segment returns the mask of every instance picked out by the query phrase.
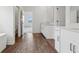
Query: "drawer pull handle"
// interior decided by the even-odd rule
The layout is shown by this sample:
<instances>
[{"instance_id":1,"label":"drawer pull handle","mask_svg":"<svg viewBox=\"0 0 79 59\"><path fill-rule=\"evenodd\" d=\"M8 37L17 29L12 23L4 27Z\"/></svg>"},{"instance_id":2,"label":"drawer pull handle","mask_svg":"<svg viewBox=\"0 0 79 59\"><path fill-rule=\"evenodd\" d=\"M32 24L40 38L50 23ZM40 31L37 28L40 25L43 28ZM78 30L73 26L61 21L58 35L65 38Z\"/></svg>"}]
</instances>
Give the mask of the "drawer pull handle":
<instances>
[{"instance_id":1,"label":"drawer pull handle","mask_svg":"<svg viewBox=\"0 0 79 59\"><path fill-rule=\"evenodd\" d=\"M70 51L74 51L72 49L72 43L70 43Z\"/></svg>"},{"instance_id":2,"label":"drawer pull handle","mask_svg":"<svg viewBox=\"0 0 79 59\"><path fill-rule=\"evenodd\" d=\"M73 45L73 53L76 53L75 49L77 48L75 47L77 46Z\"/></svg>"}]
</instances>

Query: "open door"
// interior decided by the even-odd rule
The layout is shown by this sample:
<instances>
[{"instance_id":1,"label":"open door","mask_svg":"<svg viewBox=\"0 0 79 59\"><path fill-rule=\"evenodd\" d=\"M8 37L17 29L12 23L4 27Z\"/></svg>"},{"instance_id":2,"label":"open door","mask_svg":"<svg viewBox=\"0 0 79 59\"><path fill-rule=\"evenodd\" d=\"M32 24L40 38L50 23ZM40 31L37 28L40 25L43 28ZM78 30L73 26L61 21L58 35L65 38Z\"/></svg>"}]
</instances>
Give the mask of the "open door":
<instances>
[{"instance_id":1,"label":"open door","mask_svg":"<svg viewBox=\"0 0 79 59\"><path fill-rule=\"evenodd\" d=\"M19 14L18 16L19 11L18 7L15 7L15 36L18 36L18 20Z\"/></svg>"},{"instance_id":2,"label":"open door","mask_svg":"<svg viewBox=\"0 0 79 59\"><path fill-rule=\"evenodd\" d=\"M21 10L20 16L20 20L21 32L21 36L22 38L23 28L23 12Z\"/></svg>"},{"instance_id":3,"label":"open door","mask_svg":"<svg viewBox=\"0 0 79 59\"><path fill-rule=\"evenodd\" d=\"M22 28L23 24L23 13L20 7L16 6L18 7L15 7L15 32L16 36L21 37L22 37L22 33L23 29L22 31L23 26Z\"/></svg>"}]
</instances>

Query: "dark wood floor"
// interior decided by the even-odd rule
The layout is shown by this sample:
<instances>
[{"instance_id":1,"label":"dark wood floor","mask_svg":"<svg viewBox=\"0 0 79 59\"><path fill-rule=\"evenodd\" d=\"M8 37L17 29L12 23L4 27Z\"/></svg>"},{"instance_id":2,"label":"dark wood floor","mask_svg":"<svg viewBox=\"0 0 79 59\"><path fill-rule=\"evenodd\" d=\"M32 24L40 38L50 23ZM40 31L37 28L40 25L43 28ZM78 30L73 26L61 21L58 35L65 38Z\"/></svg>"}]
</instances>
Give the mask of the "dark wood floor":
<instances>
[{"instance_id":1,"label":"dark wood floor","mask_svg":"<svg viewBox=\"0 0 79 59\"><path fill-rule=\"evenodd\" d=\"M55 42L53 40L47 40L41 34L32 34L32 33L27 33L27 34L24 34L24 36L22 38L16 38L16 43L12 46L7 47L3 52L3 53L56 53L56 50L54 49L54 43L53 42ZM50 43L51 41L52 43ZM52 41L53 41L53 42Z\"/></svg>"}]
</instances>

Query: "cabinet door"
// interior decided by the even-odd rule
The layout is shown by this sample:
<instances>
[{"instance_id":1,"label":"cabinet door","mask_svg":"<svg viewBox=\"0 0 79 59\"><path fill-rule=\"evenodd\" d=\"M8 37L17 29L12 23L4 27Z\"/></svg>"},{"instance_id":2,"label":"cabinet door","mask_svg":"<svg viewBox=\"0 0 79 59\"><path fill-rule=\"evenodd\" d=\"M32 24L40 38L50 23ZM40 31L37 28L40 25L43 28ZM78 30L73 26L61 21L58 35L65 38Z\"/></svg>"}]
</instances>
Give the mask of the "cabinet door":
<instances>
[{"instance_id":1,"label":"cabinet door","mask_svg":"<svg viewBox=\"0 0 79 59\"><path fill-rule=\"evenodd\" d=\"M73 53L79 53L79 43L74 43L73 46Z\"/></svg>"},{"instance_id":2,"label":"cabinet door","mask_svg":"<svg viewBox=\"0 0 79 59\"><path fill-rule=\"evenodd\" d=\"M70 41L71 37L70 39L70 33L69 32L65 30L61 30L61 53L70 53L71 52L70 50L71 46L70 48L71 39Z\"/></svg>"},{"instance_id":3,"label":"cabinet door","mask_svg":"<svg viewBox=\"0 0 79 59\"><path fill-rule=\"evenodd\" d=\"M72 35L73 35L72 38L73 48L72 46L73 51L71 52L75 53L79 53L79 33L73 32Z\"/></svg>"}]
</instances>

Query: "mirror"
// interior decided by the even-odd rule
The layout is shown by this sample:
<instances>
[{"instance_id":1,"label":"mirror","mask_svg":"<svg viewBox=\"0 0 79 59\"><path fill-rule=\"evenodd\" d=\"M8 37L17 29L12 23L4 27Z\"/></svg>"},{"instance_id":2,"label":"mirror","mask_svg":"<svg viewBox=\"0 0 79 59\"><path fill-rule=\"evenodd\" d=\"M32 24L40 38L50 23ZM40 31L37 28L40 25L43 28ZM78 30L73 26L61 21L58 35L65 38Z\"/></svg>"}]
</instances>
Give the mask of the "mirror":
<instances>
[{"instance_id":1,"label":"mirror","mask_svg":"<svg viewBox=\"0 0 79 59\"><path fill-rule=\"evenodd\" d=\"M73 23L79 23L79 6L71 6L70 11L70 19L71 17L70 22Z\"/></svg>"},{"instance_id":2,"label":"mirror","mask_svg":"<svg viewBox=\"0 0 79 59\"><path fill-rule=\"evenodd\" d=\"M79 23L79 10L77 10L77 23Z\"/></svg>"}]
</instances>

